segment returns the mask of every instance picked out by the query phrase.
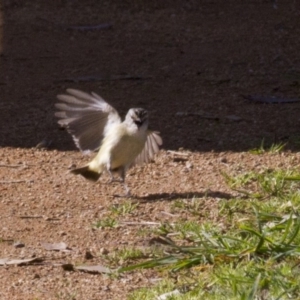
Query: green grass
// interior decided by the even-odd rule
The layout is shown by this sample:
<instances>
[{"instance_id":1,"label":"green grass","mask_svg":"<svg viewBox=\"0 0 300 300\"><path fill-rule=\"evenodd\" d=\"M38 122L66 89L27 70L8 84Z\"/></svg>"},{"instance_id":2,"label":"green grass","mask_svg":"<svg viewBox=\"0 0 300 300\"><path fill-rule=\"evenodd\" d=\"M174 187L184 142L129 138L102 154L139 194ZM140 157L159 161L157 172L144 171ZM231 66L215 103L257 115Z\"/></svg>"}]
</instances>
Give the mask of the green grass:
<instances>
[{"instance_id":1,"label":"green grass","mask_svg":"<svg viewBox=\"0 0 300 300\"><path fill-rule=\"evenodd\" d=\"M140 203L134 203L131 201L125 201L125 202L118 204L116 204L112 205L110 209L112 213L123 216L128 214L132 214L137 208L139 204Z\"/></svg>"},{"instance_id":2,"label":"green grass","mask_svg":"<svg viewBox=\"0 0 300 300\"><path fill-rule=\"evenodd\" d=\"M110 211L109 214L93 223L92 227L99 229L98 228L102 229L105 228L114 228L119 226L119 223L118 218L129 214L133 214L133 213L137 208L139 204L140 203L133 203L130 201L125 201L125 202L118 204L114 204L110 207Z\"/></svg>"},{"instance_id":3,"label":"green grass","mask_svg":"<svg viewBox=\"0 0 300 300\"><path fill-rule=\"evenodd\" d=\"M186 211L191 214L196 216L198 215L202 215L203 211L202 213L203 200L193 197L190 199L179 199L175 200L171 206L171 211L172 213L176 213L182 211L182 210Z\"/></svg>"},{"instance_id":4,"label":"green grass","mask_svg":"<svg viewBox=\"0 0 300 300\"><path fill-rule=\"evenodd\" d=\"M273 144L269 147L267 148L266 149L265 144L263 139L259 148L255 148L249 151L251 154L255 154L258 155L266 153L275 154L279 153L283 150L286 145L286 143L283 143Z\"/></svg>"},{"instance_id":5,"label":"green grass","mask_svg":"<svg viewBox=\"0 0 300 300\"><path fill-rule=\"evenodd\" d=\"M300 208L300 175L296 171L276 170L266 170L259 173L251 172L236 176L223 174L229 186L234 190L240 192L238 197L228 200L222 200L218 201L220 218L216 221L197 221L197 213L200 208L196 198L189 202L178 199L173 205L175 209L181 209L190 214L191 218L184 221L178 220L172 224L164 223L155 231L164 241L165 250L158 252L149 259L137 256L136 264L132 262L136 257L131 258L130 264L121 264L120 273L151 268L156 270L158 275L165 277L156 286L137 290L130 294L129 299L156 299L159 295L176 290L180 291L180 295L172 295L167 299L248 299L300 299L300 216L298 212Z\"/></svg>"},{"instance_id":6,"label":"green grass","mask_svg":"<svg viewBox=\"0 0 300 300\"><path fill-rule=\"evenodd\" d=\"M101 228L99 229L106 228L113 228L118 226L118 221L116 219L109 216L105 218L97 220L93 225L94 228Z\"/></svg>"},{"instance_id":7,"label":"green grass","mask_svg":"<svg viewBox=\"0 0 300 300\"><path fill-rule=\"evenodd\" d=\"M104 257L110 265L121 265L125 263L127 263L135 259L144 258L146 257L145 253L140 249L134 248L129 248L125 247L123 248L118 250L108 254L109 255L105 255Z\"/></svg>"}]
</instances>

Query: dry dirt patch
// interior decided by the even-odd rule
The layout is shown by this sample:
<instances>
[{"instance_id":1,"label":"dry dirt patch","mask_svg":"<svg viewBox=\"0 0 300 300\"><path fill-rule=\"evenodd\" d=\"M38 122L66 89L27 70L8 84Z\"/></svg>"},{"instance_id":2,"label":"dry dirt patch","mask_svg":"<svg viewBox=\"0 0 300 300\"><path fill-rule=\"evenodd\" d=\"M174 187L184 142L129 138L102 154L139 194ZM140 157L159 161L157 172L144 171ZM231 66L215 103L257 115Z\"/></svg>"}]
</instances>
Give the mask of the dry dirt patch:
<instances>
[{"instance_id":1,"label":"dry dirt patch","mask_svg":"<svg viewBox=\"0 0 300 300\"><path fill-rule=\"evenodd\" d=\"M153 285L153 279L163 276L155 271L129 273L117 278L99 274L66 271L58 264L65 263L107 264L102 255L127 247L147 247L154 234L149 225L132 225L128 222L172 222L192 218L174 207L176 199L198 199L201 209L194 222L214 221L222 227L222 217L219 213L218 201L236 196L225 184L220 171L236 173L267 168L286 168L300 164L297 152L299 139L299 103L270 105L253 103L244 99L241 95L271 95L287 98L297 98L299 94L299 4L295 2L248 1L245 5L234 1L186 1L154 1L150 3L118 1L72 1L65 0L46 3L39 1L2 0L4 24L3 55L0 59L0 209L1 213L0 246L1 258L44 258L31 265L0 267L0 294L2 299L124 299L129 292L139 287ZM127 180L135 196L131 201L138 204L132 213L117 216L118 222L124 223L114 228L95 229L92 224L111 215L111 207L127 201L112 196L123 192L119 184L107 185L104 177L100 184L93 185L68 173L70 166L82 164L88 160L77 152L69 136L58 129L54 115L55 95L64 91L67 86L99 93L124 114L132 106L142 106L150 110L152 127L161 131L164 141L164 149L153 163L130 171ZM255 156L246 151L261 144L263 138L267 146L273 143L288 142L286 154ZM47 251L41 245L45 243L65 242L70 251ZM101 24L111 24L108 28L88 30L74 29L69 26L94 26ZM182 159L166 150L178 150L182 146L187 159ZM34 147L44 140L51 143L48 149L42 150ZM87 250L93 255L90 259L86 257ZM15 242L23 243L24 247L15 246Z\"/></svg>"}]
</instances>

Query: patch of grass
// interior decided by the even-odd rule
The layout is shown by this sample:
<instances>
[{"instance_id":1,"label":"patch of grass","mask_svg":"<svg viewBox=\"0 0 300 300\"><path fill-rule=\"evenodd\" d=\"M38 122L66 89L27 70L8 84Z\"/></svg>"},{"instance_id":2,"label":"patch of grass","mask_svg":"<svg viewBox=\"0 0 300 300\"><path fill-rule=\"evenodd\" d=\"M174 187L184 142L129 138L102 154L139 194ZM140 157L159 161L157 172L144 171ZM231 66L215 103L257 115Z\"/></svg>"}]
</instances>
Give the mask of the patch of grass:
<instances>
[{"instance_id":1,"label":"patch of grass","mask_svg":"<svg viewBox=\"0 0 300 300\"><path fill-rule=\"evenodd\" d=\"M100 219L95 222L91 225L95 228L113 228L118 227L119 223L118 222L118 217L133 213L137 208L139 204L140 203L133 203L129 201L124 202L119 204L115 204L110 207L110 211L108 215L105 217Z\"/></svg>"},{"instance_id":2,"label":"patch of grass","mask_svg":"<svg viewBox=\"0 0 300 300\"><path fill-rule=\"evenodd\" d=\"M193 197L189 199L179 199L175 200L172 204L171 209L173 213L185 211L192 214L193 215L197 216L198 215L202 215L202 213L203 213L201 209L203 204L203 199L200 199L196 197Z\"/></svg>"},{"instance_id":3,"label":"patch of grass","mask_svg":"<svg viewBox=\"0 0 300 300\"><path fill-rule=\"evenodd\" d=\"M150 228L146 227L140 227L142 228L138 228L136 234L141 237L148 237L152 234L154 230Z\"/></svg>"},{"instance_id":4,"label":"patch of grass","mask_svg":"<svg viewBox=\"0 0 300 300\"><path fill-rule=\"evenodd\" d=\"M175 285L169 280L161 280L157 286L151 289L146 288L142 288L134 292L130 295L129 294L128 300L145 299L150 300L157 299L158 296L164 293L166 292L164 291L173 291L171 290L175 289ZM173 297L172 298L168 298L168 300L177 299Z\"/></svg>"},{"instance_id":5,"label":"patch of grass","mask_svg":"<svg viewBox=\"0 0 300 300\"><path fill-rule=\"evenodd\" d=\"M293 183L293 179L297 178L298 175L293 171L273 170L266 170L260 173L250 172L238 175L239 176L231 176L222 171L222 174L226 182L230 187L232 189L250 197L255 198L262 198L275 196L276 197L280 197L289 193L289 190L295 186Z\"/></svg>"},{"instance_id":6,"label":"patch of grass","mask_svg":"<svg viewBox=\"0 0 300 300\"><path fill-rule=\"evenodd\" d=\"M279 153L283 150L286 145L286 143L284 143L272 144L270 147L266 148L264 144L264 140L263 139L259 148L256 148L248 151L252 154L254 154L258 155L266 153L275 154Z\"/></svg>"},{"instance_id":7,"label":"patch of grass","mask_svg":"<svg viewBox=\"0 0 300 300\"><path fill-rule=\"evenodd\" d=\"M75 292L73 293L67 293L59 292L54 296L58 299L71 300L75 300L77 298L77 294Z\"/></svg>"},{"instance_id":8,"label":"patch of grass","mask_svg":"<svg viewBox=\"0 0 300 300\"><path fill-rule=\"evenodd\" d=\"M96 228L113 228L118 226L118 224L117 220L111 217L107 217L103 219L100 219L93 224L93 227Z\"/></svg>"},{"instance_id":9,"label":"patch of grass","mask_svg":"<svg viewBox=\"0 0 300 300\"><path fill-rule=\"evenodd\" d=\"M134 203L131 201L127 201L119 204L115 204L110 208L111 212L117 215L122 215L122 216L133 213L137 208L139 204L140 203Z\"/></svg>"},{"instance_id":10,"label":"patch of grass","mask_svg":"<svg viewBox=\"0 0 300 300\"><path fill-rule=\"evenodd\" d=\"M144 258L146 257L145 253L140 249L135 248L131 247L125 247L121 249L120 249L109 254L105 256L106 260L111 264L120 266L126 264L126 263L137 259Z\"/></svg>"},{"instance_id":11,"label":"patch of grass","mask_svg":"<svg viewBox=\"0 0 300 300\"><path fill-rule=\"evenodd\" d=\"M219 201L220 213L223 217L221 223L209 221L202 223L191 220L162 224L156 232L168 245L167 250L158 256L121 268L118 272L122 272L152 268L167 271L167 278L151 289L144 289L138 290L131 294L129 299L154 299L163 294L177 290L181 293L173 294L167 299L248 299L300 299L300 273L299 269L300 243L300 216L298 212L300 208L299 175L296 171L273 170L267 170L259 173L251 172L236 176L224 175L229 185L235 190L242 190L244 199L238 198ZM186 200L177 200L176 208L187 209Z\"/></svg>"}]
</instances>

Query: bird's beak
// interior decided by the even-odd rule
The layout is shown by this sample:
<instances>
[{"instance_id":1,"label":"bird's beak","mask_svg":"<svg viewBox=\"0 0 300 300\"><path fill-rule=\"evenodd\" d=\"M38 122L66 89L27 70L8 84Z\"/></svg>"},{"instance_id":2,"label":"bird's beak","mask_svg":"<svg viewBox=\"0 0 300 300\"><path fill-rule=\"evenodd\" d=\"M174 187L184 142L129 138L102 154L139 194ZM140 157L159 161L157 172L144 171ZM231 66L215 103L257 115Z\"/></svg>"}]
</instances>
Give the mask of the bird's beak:
<instances>
[{"instance_id":1,"label":"bird's beak","mask_svg":"<svg viewBox=\"0 0 300 300\"><path fill-rule=\"evenodd\" d=\"M141 126L143 122L142 121L140 118L136 119L134 122L139 128Z\"/></svg>"}]
</instances>

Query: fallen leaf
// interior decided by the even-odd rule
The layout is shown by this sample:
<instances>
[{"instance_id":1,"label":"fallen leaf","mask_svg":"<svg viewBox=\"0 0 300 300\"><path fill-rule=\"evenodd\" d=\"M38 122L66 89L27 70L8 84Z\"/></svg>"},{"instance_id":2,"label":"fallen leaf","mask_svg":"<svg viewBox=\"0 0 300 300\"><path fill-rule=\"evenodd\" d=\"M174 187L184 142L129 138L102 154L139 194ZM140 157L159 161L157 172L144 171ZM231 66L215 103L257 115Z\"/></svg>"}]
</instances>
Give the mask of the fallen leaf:
<instances>
[{"instance_id":1,"label":"fallen leaf","mask_svg":"<svg viewBox=\"0 0 300 300\"><path fill-rule=\"evenodd\" d=\"M7 258L3 258L1 259L0 260L0 265L19 265L26 264L32 262L39 261L43 260L40 258L36 258L20 259L13 259Z\"/></svg>"},{"instance_id":2,"label":"fallen leaf","mask_svg":"<svg viewBox=\"0 0 300 300\"><path fill-rule=\"evenodd\" d=\"M181 294L180 293L178 289L175 290L164 294L163 294L157 297L157 300L165 300L172 296L177 295Z\"/></svg>"},{"instance_id":3,"label":"fallen leaf","mask_svg":"<svg viewBox=\"0 0 300 300\"><path fill-rule=\"evenodd\" d=\"M8 263L9 259L10 258L4 258L0 259L0 265L5 265L7 261Z\"/></svg>"},{"instance_id":4,"label":"fallen leaf","mask_svg":"<svg viewBox=\"0 0 300 300\"><path fill-rule=\"evenodd\" d=\"M86 265L82 265L80 266L75 266L74 268L80 271L84 271L92 273L105 273L109 274L113 272L114 271L110 269L101 265L94 265L90 266Z\"/></svg>"},{"instance_id":5,"label":"fallen leaf","mask_svg":"<svg viewBox=\"0 0 300 300\"><path fill-rule=\"evenodd\" d=\"M57 251L70 250L70 248L68 248L67 244L63 242L59 242L61 243L41 243L41 245L45 250L52 251Z\"/></svg>"},{"instance_id":6,"label":"fallen leaf","mask_svg":"<svg viewBox=\"0 0 300 300\"><path fill-rule=\"evenodd\" d=\"M25 244L19 241L17 241L12 245L16 248L20 248L25 247Z\"/></svg>"}]
</instances>

